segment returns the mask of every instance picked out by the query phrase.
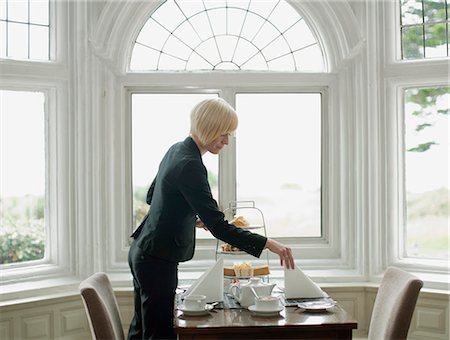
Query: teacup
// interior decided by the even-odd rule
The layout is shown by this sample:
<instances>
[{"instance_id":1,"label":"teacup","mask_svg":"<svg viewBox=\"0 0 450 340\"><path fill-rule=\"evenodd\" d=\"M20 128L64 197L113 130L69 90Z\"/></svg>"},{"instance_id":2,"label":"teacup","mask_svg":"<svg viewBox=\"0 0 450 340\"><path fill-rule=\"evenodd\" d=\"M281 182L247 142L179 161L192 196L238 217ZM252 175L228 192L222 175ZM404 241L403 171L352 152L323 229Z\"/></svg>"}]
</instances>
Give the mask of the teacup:
<instances>
[{"instance_id":1,"label":"teacup","mask_svg":"<svg viewBox=\"0 0 450 340\"><path fill-rule=\"evenodd\" d=\"M280 302L279 297L273 296L259 296L255 298L255 308L258 310L263 310L270 311L277 310L280 306Z\"/></svg>"},{"instance_id":2,"label":"teacup","mask_svg":"<svg viewBox=\"0 0 450 340\"><path fill-rule=\"evenodd\" d=\"M189 295L184 298L184 305L187 310L204 310L206 306L206 297L205 295L191 294L193 295Z\"/></svg>"}]
</instances>

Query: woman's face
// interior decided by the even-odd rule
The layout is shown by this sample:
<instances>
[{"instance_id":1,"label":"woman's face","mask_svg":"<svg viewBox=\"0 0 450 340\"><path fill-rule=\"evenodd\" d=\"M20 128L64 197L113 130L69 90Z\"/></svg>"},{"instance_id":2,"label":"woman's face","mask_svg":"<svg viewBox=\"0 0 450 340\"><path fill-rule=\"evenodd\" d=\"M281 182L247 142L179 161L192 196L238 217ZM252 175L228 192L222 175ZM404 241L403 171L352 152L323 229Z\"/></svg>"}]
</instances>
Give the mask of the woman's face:
<instances>
[{"instance_id":1,"label":"woman's face","mask_svg":"<svg viewBox=\"0 0 450 340\"><path fill-rule=\"evenodd\" d=\"M229 144L229 139L230 135L231 134L227 133L220 136L214 140L210 143L206 145L205 146L206 150L214 154L219 154L221 150L222 150L224 146Z\"/></svg>"}]
</instances>

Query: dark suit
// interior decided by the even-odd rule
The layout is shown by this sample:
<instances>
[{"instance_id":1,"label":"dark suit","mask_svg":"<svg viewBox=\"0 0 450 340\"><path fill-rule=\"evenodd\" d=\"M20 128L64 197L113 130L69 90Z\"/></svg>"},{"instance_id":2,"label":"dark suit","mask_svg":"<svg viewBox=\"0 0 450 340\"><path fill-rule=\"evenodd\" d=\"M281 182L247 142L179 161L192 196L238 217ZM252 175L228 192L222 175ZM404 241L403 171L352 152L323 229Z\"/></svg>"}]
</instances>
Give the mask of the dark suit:
<instances>
[{"instance_id":1,"label":"dark suit","mask_svg":"<svg viewBox=\"0 0 450 340\"><path fill-rule=\"evenodd\" d=\"M155 290L153 281L147 290L145 286L151 282L140 282L149 276L160 275L163 267L172 267L167 274L166 286L155 292L166 291L168 301L173 301L177 280L172 273L178 262L187 261L193 257L195 245L195 224L197 215L215 237L233 245L252 255L259 257L267 241L265 237L236 227L225 220L224 215L218 208L216 201L213 199L207 177L207 171L203 163L200 151L192 138L188 137L183 141L172 146L168 151L161 162L157 175L150 187L147 196L147 202L150 206L149 213L139 227L132 235L135 239L131 248L129 260L135 283L135 303L142 305L142 295L148 293L149 289ZM155 294L145 299L158 299L160 294ZM134 319L130 329L137 334L136 329L139 325L133 326ZM142 315L140 319L148 323L148 318ZM172 321L173 309L171 314L167 316ZM136 308L135 320L139 312ZM150 304L147 308L155 308ZM147 268L152 266L155 270ZM140 298L136 297L140 292Z\"/></svg>"}]
</instances>

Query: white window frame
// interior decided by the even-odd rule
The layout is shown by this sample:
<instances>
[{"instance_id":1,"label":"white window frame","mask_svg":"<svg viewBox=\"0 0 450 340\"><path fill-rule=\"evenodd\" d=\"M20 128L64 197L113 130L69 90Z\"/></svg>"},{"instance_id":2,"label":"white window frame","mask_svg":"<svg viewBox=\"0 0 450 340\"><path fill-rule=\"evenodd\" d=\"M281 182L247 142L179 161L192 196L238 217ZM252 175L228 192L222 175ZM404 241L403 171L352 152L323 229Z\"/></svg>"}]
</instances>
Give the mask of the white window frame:
<instances>
[{"instance_id":1,"label":"white window frame","mask_svg":"<svg viewBox=\"0 0 450 340\"><path fill-rule=\"evenodd\" d=\"M385 14L380 21L381 25L385 29L381 45L386 49L380 49L379 54L381 65L384 70L384 78L381 82L385 97L380 112L380 130L379 134L380 148L384 153L379 158L381 169L385 169L386 174L379 178L381 192L380 217L381 227L378 237L381 245L379 255L380 260L376 265L376 272L381 272L388 266L397 266L418 274L427 281L429 287L440 288L448 284L448 261L406 257L404 255L404 216L406 201L404 194L405 187L404 180L404 92L405 88L418 87L449 86L448 73L448 57L440 58L413 60L400 60L400 11L399 0L379 3L380 11Z\"/></svg>"},{"instance_id":2,"label":"white window frame","mask_svg":"<svg viewBox=\"0 0 450 340\"><path fill-rule=\"evenodd\" d=\"M73 133L70 128L71 122L69 108L67 60L68 22L68 7L66 1L51 0L50 20L51 24L50 32L51 60L47 61L25 60L18 60L10 58L0 58L0 90L42 92L45 96L45 115L46 179L45 198L46 248L44 258L40 260L1 265L0 289L4 292L20 297L21 293L16 289L15 284L28 282L31 278L44 279L57 276L62 279L64 275L73 275L74 267L72 260L75 245L73 241L73 232L74 228L72 208L74 200L72 163ZM37 289L41 285L35 284L32 288Z\"/></svg>"},{"instance_id":3,"label":"white window frame","mask_svg":"<svg viewBox=\"0 0 450 340\"><path fill-rule=\"evenodd\" d=\"M343 136L341 119L348 119L339 116L336 102L338 93L336 80L334 75L322 73L318 74L283 73L282 74L257 72L245 73L214 73L194 72L187 74L155 72L142 74L132 73L123 77L121 84L121 105L124 114L117 123L115 135L123 137L118 143L122 145L116 161L127 165L122 166L123 178L116 177L122 184L117 194L120 201L115 204L125 208L114 213L116 217L111 220L121 230L120 234L111 235L108 267L112 271L126 270L130 230L132 224L131 151L131 94L137 92L162 93L192 93L215 92L234 105L234 93L285 92L322 92L323 127L322 166L322 238L279 238L278 240L291 246L295 257L301 260L302 267L317 271L317 275L329 275L329 270L333 269L333 275L342 279L347 275L359 276L358 280L363 280L355 270L359 261L355 255L358 251L354 246L356 223L349 210L342 207L342 199L346 200L354 194L346 185L342 185L341 180L342 173L348 175L344 168L350 166L351 160L338 160L337 152ZM193 260L180 264L181 272L187 272L206 269L214 260L215 240L198 240L196 247L196 252ZM234 188L230 190L220 190L220 204L235 197L234 186L229 184L236 180L231 176L232 171L224 171L228 175L221 177L219 185L223 188ZM234 147L232 142L220 158L220 166L233 170L235 163L233 152ZM281 277L282 273L278 257L271 253L270 259L274 275ZM349 117L344 129L349 129L349 124L353 124ZM156 86L147 86L142 84L159 84ZM345 156L352 152L344 152Z\"/></svg>"}]
</instances>

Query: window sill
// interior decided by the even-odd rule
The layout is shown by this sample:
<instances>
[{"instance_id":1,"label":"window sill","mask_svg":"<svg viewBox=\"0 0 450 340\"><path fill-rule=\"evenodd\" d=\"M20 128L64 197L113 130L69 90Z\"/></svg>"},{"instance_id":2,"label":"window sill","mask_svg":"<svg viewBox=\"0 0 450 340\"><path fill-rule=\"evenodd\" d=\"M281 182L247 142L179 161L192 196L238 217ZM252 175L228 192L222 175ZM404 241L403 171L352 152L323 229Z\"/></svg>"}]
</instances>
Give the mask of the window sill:
<instances>
[{"instance_id":1,"label":"window sill","mask_svg":"<svg viewBox=\"0 0 450 340\"><path fill-rule=\"evenodd\" d=\"M42 301L46 301L71 298L79 295L78 286L82 280L74 277L69 277L43 281L36 283L21 283L9 286L7 292L2 286L2 293L0 296L0 308L22 305ZM353 293L358 290L376 293L379 283L371 282L327 282L319 285L330 294L334 292L347 292ZM108 274L114 287L114 290L118 296L125 294L127 295L132 294L131 277L125 274ZM450 295L450 290L423 288L421 291L421 296L428 298L449 299ZM196 278L190 275L184 276L180 280L180 285L192 283ZM274 278L273 282L282 285L284 281Z\"/></svg>"}]
</instances>

